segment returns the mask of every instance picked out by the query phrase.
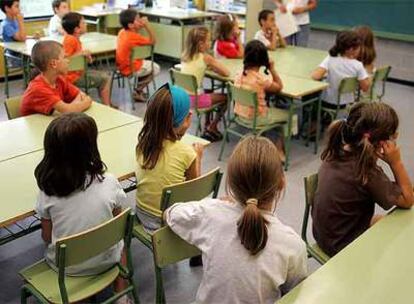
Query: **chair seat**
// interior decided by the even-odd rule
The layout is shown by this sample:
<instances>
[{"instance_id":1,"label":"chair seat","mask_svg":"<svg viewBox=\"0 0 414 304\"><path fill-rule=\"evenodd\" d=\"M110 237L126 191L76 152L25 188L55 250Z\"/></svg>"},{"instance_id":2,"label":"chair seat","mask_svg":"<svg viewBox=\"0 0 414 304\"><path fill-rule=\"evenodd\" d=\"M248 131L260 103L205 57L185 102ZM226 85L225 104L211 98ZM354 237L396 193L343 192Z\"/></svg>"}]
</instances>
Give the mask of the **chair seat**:
<instances>
[{"instance_id":1,"label":"chair seat","mask_svg":"<svg viewBox=\"0 0 414 304\"><path fill-rule=\"evenodd\" d=\"M116 279L119 274L119 268L115 266L109 270L102 274L90 276L66 276L65 281L69 302L76 302L88 298L102 290L111 284ZM52 303L62 303L58 282L58 273L51 268L44 259L38 262L20 271L20 275L33 287Z\"/></svg>"},{"instance_id":2,"label":"chair seat","mask_svg":"<svg viewBox=\"0 0 414 304\"><path fill-rule=\"evenodd\" d=\"M314 257L316 256L319 260L323 261L323 263L325 263L331 258L315 243L313 244L309 244L308 249L309 254Z\"/></svg>"},{"instance_id":3,"label":"chair seat","mask_svg":"<svg viewBox=\"0 0 414 304\"><path fill-rule=\"evenodd\" d=\"M146 246L151 249L152 249L152 238L151 234L146 231L141 223L140 223L136 220L134 223L132 235L137 238Z\"/></svg>"},{"instance_id":4,"label":"chair seat","mask_svg":"<svg viewBox=\"0 0 414 304\"><path fill-rule=\"evenodd\" d=\"M288 121L289 115L289 111L276 108L268 108L267 115L262 117L258 117L256 123L256 129L266 129L266 130L274 128L275 126L284 124ZM253 129L253 119L250 119L239 116L236 116L235 121L238 124L244 127L249 129Z\"/></svg>"}]
</instances>

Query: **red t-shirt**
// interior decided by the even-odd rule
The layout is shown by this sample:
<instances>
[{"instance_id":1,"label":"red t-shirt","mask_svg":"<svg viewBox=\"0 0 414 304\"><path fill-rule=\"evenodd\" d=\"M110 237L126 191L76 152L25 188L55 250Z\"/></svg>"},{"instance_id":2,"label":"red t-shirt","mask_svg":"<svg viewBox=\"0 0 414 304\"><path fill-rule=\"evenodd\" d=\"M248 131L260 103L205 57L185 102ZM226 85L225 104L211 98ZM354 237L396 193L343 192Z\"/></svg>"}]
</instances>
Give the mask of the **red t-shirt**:
<instances>
[{"instance_id":1,"label":"red t-shirt","mask_svg":"<svg viewBox=\"0 0 414 304\"><path fill-rule=\"evenodd\" d=\"M224 41L226 40L217 40L216 47L217 52L218 54L227 58L238 58L239 48L239 46L236 40Z\"/></svg>"},{"instance_id":2,"label":"red t-shirt","mask_svg":"<svg viewBox=\"0 0 414 304\"><path fill-rule=\"evenodd\" d=\"M138 46L149 45L152 43L148 37L143 36L136 32L129 30L122 29L118 32L116 55L116 62L118 69L123 75L127 76L132 73L131 68L131 64L130 59L132 48ZM134 72L140 70L144 60L136 59L133 63Z\"/></svg>"},{"instance_id":3,"label":"red t-shirt","mask_svg":"<svg viewBox=\"0 0 414 304\"><path fill-rule=\"evenodd\" d=\"M70 57L81 52L82 50L82 45L79 39L73 35L68 34L64 36L63 42L62 44L64 49L65 55L65 57ZM72 71L67 73L66 77L71 83L75 83L82 75L84 71Z\"/></svg>"},{"instance_id":4,"label":"red t-shirt","mask_svg":"<svg viewBox=\"0 0 414 304\"><path fill-rule=\"evenodd\" d=\"M70 104L76 97L79 94L80 90L66 79L64 76L58 76L56 80L56 86L53 87L48 84L42 75L39 75L30 82L23 96L22 105L21 103L20 111L23 116L39 113L48 115L53 113L54 106L58 101L63 101Z\"/></svg>"}]
</instances>

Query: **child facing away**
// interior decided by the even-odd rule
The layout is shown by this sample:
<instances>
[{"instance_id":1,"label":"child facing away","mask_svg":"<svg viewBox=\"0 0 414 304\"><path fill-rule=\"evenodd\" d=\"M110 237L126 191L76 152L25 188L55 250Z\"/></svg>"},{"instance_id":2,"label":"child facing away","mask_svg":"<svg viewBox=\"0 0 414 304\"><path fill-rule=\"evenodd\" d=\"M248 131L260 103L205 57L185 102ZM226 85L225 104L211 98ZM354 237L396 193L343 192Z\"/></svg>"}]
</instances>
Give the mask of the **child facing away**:
<instances>
[{"instance_id":1,"label":"child facing away","mask_svg":"<svg viewBox=\"0 0 414 304\"><path fill-rule=\"evenodd\" d=\"M364 66L366 70L369 75L373 75L375 70L375 66L374 64L376 57L375 42L375 38L373 33L370 27L366 26L359 26L354 29L361 41L361 49L358 57L357 58Z\"/></svg>"},{"instance_id":2,"label":"child facing away","mask_svg":"<svg viewBox=\"0 0 414 304\"><path fill-rule=\"evenodd\" d=\"M221 59L224 58L243 58L244 48L241 39L241 33L239 29L237 18L234 15L228 14L219 17L216 24L216 40L214 44L214 57Z\"/></svg>"},{"instance_id":3,"label":"child facing away","mask_svg":"<svg viewBox=\"0 0 414 304\"><path fill-rule=\"evenodd\" d=\"M210 141L222 140L222 135L218 129L218 124L221 120L225 112L227 99L226 94L212 93L205 93L203 89L203 81L205 73L208 68L214 71L220 75L226 77L230 75L229 71L223 64L219 62L212 56L207 53L211 46L211 39L209 31L206 27L197 27L192 29L191 29L187 35L184 52L181 61L182 66L181 71L184 73L193 75L196 77L199 90L198 95L198 108L209 108L214 105L221 104L219 112L217 112L215 118L211 121L211 113L207 113L203 136L202 137ZM190 95L192 107L195 107L195 95Z\"/></svg>"},{"instance_id":4,"label":"child facing away","mask_svg":"<svg viewBox=\"0 0 414 304\"><path fill-rule=\"evenodd\" d=\"M195 143L193 147L184 143L180 140L190 126L192 114L190 110L190 99L187 93L180 87L164 84L149 100L144 119L144 125L138 137L138 143L136 149L136 157L137 161L136 176L138 182L136 194L137 210L137 215L145 228L150 231L154 231L160 227L162 213L160 209L162 191L164 187L196 178L200 175L203 146Z\"/></svg>"},{"instance_id":5,"label":"child facing away","mask_svg":"<svg viewBox=\"0 0 414 304\"><path fill-rule=\"evenodd\" d=\"M265 119L269 117L275 116L276 113L286 121L288 120L288 115L285 115L284 111L277 108L267 106L266 99L266 93L275 94L281 91L283 87L282 81L279 76L274 67L274 62L269 58L267 49L263 43L257 40L252 40L246 45L243 63L244 64L243 71L237 75L236 75L233 86L256 92L258 101L258 113L259 119L258 123L260 124L260 118ZM234 111L236 115L243 119L252 119L254 115L254 108L242 105L236 101ZM285 159L284 152L284 140L283 131L280 135L273 130L265 134L273 139L279 150L282 161ZM265 67L265 74L261 73L260 68ZM268 76L270 71L271 77Z\"/></svg>"},{"instance_id":6,"label":"child facing away","mask_svg":"<svg viewBox=\"0 0 414 304\"><path fill-rule=\"evenodd\" d=\"M65 32L63 43L63 47L65 52L65 56L69 57L78 55L82 55L86 57L89 63L93 62L90 50L83 50L80 38L82 34L86 33L87 26L83 16L75 12L69 12L62 17L62 26ZM110 97L110 80L109 76L105 74L105 72L94 70L87 68L87 80L83 75L84 71L72 71L67 73L67 79L78 87L83 88L87 87L90 88L97 88L101 99L104 104L109 106L112 105Z\"/></svg>"},{"instance_id":7,"label":"child facing away","mask_svg":"<svg viewBox=\"0 0 414 304\"><path fill-rule=\"evenodd\" d=\"M412 184L402 161L399 148L396 143L399 120L396 111L385 103L365 103L361 102L354 105L351 109L347 119L338 120L332 123L328 131L328 143L321 156L323 162L318 172L318 186L312 210L313 226L313 234L318 244L328 255L333 256L354 240L380 218L374 215L375 203L387 210L394 206L410 209L414 201ZM382 159L391 168L395 182L391 181L377 164L378 159Z\"/></svg>"},{"instance_id":8,"label":"child facing away","mask_svg":"<svg viewBox=\"0 0 414 304\"><path fill-rule=\"evenodd\" d=\"M269 10L263 10L259 13L258 20L259 24L261 28L255 35L254 39L261 41L268 49L273 51L280 47L282 48L287 46L284 38L281 35L275 21L275 15L273 11Z\"/></svg>"},{"instance_id":9,"label":"child facing away","mask_svg":"<svg viewBox=\"0 0 414 304\"><path fill-rule=\"evenodd\" d=\"M307 276L307 254L305 244L293 229L283 224L275 214L276 205L285 187L283 169L276 146L266 138L250 136L244 139L237 145L228 162L226 188L228 198L218 199L207 198L201 201L175 204L165 211L166 222L176 234L189 243L199 248L202 254L204 269L203 277L196 296L196 303L274 303Z\"/></svg>"},{"instance_id":10,"label":"child facing away","mask_svg":"<svg viewBox=\"0 0 414 304\"><path fill-rule=\"evenodd\" d=\"M62 27L62 20L63 16L69 12L69 8L68 4L66 0L53 0L52 4L52 8L54 13L53 17L50 19L48 27L48 35L51 36L61 36L65 35L65 32Z\"/></svg>"},{"instance_id":11,"label":"child facing away","mask_svg":"<svg viewBox=\"0 0 414 304\"><path fill-rule=\"evenodd\" d=\"M351 31L342 31L337 34L335 45L329 50L329 54L315 71L311 75L314 80L321 80L326 76L329 86L324 92L322 97L324 105L330 107L336 107L338 103L338 92L340 83L344 78L351 77L355 77L358 79L360 89L364 92L368 92L370 85L369 77L362 63L357 60L361 49L361 40L355 32ZM341 97L341 102L340 106L344 107L349 103L354 102L351 96L347 96L346 94Z\"/></svg>"},{"instance_id":12,"label":"child facing away","mask_svg":"<svg viewBox=\"0 0 414 304\"><path fill-rule=\"evenodd\" d=\"M70 112L80 112L89 108L92 101L90 97L82 92L75 86L67 80L65 76L68 68L68 59L65 58L63 48L61 44L55 41L43 41L39 41L32 47L31 60L40 72L29 84L23 96L20 111L22 116L38 113L49 115L55 110L61 113Z\"/></svg>"},{"instance_id":13,"label":"child facing away","mask_svg":"<svg viewBox=\"0 0 414 304\"><path fill-rule=\"evenodd\" d=\"M40 190L36 204L36 211L41 218L42 238L47 244L46 261L52 268L56 269L56 240L82 232L97 226L111 219L127 207L134 207L127 205L126 195L116 178L112 175L105 173L106 167L102 161L97 146L97 137L98 133L95 121L84 113L69 113L60 116L51 122L46 131L44 143L44 157L35 169L35 177ZM120 261L123 248L123 241L102 253L82 263L65 268L65 274L77 276L94 275L107 270ZM122 279L118 278L114 287L122 291Z\"/></svg>"},{"instance_id":14,"label":"child facing away","mask_svg":"<svg viewBox=\"0 0 414 304\"><path fill-rule=\"evenodd\" d=\"M140 18L137 11L133 9L122 10L120 14L120 22L123 28L118 32L116 55L116 65L121 74L128 77L135 73L138 78L138 85L135 89L134 100L145 103L146 99L143 93L143 89L152 81L154 77L160 73L160 68L158 64L149 60L136 59L131 64L131 57L132 49L137 46L154 45L156 42L155 34L150 26L146 17ZM148 37L144 36L139 33L142 28L148 35Z\"/></svg>"}]
</instances>

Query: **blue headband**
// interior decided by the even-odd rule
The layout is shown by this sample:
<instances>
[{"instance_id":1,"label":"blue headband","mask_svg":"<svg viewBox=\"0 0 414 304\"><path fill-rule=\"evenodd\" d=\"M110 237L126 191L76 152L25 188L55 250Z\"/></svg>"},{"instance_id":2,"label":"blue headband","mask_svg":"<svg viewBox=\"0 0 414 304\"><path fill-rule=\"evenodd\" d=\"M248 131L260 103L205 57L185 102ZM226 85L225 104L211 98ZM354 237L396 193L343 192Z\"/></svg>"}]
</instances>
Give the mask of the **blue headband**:
<instances>
[{"instance_id":1,"label":"blue headband","mask_svg":"<svg viewBox=\"0 0 414 304\"><path fill-rule=\"evenodd\" d=\"M176 128L180 126L183 122L189 113L190 109L190 98L187 92L183 89L177 86L168 84L168 87L172 97L173 117L173 127Z\"/></svg>"}]
</instances>

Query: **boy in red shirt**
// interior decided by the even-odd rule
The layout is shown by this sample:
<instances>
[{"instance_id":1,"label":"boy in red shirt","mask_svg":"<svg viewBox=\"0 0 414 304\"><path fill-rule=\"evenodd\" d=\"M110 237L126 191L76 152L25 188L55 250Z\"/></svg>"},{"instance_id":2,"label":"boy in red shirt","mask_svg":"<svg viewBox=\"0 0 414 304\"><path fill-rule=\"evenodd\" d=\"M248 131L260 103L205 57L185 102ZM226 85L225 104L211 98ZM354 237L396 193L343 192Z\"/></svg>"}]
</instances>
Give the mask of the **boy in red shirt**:
<instances>
[{"instance_id":1,"label":"boy in red shirt","mask_svg":"<svg viewBox=\"0 0 414 304\"><path fill-rule=\"evenodd\" d=\"M140 18L136 10L132 9L122 10L120 14L120 22L123 27L118 34L116 57L116 61L117 67L121 74L128 77L136 72L136 77L138 77L138 87L135 88L136 94L134 97L137 101L145 101L145 99L142 95L142 91L152 80L155 75L159 74L160 70L159 65L148 60L136 60L131 64L130 57L133 48L137 46L150 45L154 45L156 41L154 33L149 26L147 18ZM137 32L143 28L147 32L149 37L142 36Z\"/></svg>"},{"instance_id":2,"label":"boy in red shirt","mask_svg":"<svg viewBox=\"0 0 414 304\"><path fill-rule=\"evenodd\" d=\"M80 36L85 33L87 28L85 20L80 14L74 12L70 12L62 17L62 26L66 33L63 40L63 47L65 52L65 56L69 57L77 55L84 55L90 64L92 61L91 51L82 49L82 45L80 40ZM111 105L110 94L110 79L104 72L88 69L87 72L87 84L88 88L97 88L102 102L106 105ZM67 79L77 86L82 88L86 87L85 78L82 76L84 71L72 71L67 74Z\"/></svg>"},{"instance_id":3,"label":"boy in red shirt","mask_svg":"<svg viewBox=\"0 0 414 304\"><path fill-rule=\"evenodd\" d=\"M91 98L82 92L67 80L64 76L67 72L68 66L68 61L64 56L64 52L61 44L54 41L39 41L33 47L31 56L32 61L41 73L30 82L24 94L20 110L22 116L38 113L49 115L55 110L61 113L70 112L81 112L89 108L92 102Z\"/></svg>"}]
</instances>

